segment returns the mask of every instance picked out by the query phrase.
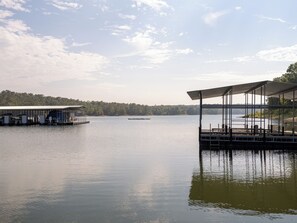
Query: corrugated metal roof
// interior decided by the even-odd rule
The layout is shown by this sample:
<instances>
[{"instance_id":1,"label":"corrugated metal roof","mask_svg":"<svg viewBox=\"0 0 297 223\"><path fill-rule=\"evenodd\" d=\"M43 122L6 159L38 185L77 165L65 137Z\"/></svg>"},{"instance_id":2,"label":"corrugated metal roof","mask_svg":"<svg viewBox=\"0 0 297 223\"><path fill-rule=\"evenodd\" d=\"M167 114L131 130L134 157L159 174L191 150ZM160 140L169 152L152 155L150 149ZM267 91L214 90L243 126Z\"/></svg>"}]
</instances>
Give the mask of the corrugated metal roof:
<instances>
[{"instance_id":1,"label":"corrugated metal roof","mask_svg":"<svg viewBox=\"0 0 297 223\"><path fill-rule=\"evenodd\" d=\"M0 106L0 110L11 110L9 111L16 110L68 110L79 109L83 107L84 106L78 105L73 105L71 106Z\"/></svg>"},{"instance_id":2,"label":"corrugated metal roof","mask_svg":"<svg viewBox=\"0 0 297 223\"><path fill-rule=\"evenodd\" d=\"M224 95L229 91L231 90L233 95L234 94L239 94L248 93L255 90L255 94L260 95L261 95L261 86L265 86L266 97L267 96L273 97L277 97L281 94L284 94L285 99L292 99L293 97L292 91L297 89L297 84L293 83L285 83L270 81L259 81L261 82L256 82L234 85L233 85L221 87L209 89L200 90L192 91L187 92L193 101L194 100L200 99L200 97L203 99L209 98L220 97Z\"/></svg>"}]
</instances>

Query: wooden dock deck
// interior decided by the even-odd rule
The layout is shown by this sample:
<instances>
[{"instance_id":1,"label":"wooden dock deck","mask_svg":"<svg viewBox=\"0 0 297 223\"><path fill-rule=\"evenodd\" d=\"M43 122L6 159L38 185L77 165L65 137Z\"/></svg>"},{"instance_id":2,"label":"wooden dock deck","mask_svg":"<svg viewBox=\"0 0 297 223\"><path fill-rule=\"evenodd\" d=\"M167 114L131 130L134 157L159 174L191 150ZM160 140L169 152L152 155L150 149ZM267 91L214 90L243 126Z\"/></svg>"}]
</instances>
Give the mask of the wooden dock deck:
<instances>
[{"instance_id":1,"label":"wooden dock deck","mask_svg":"<svg viewBox=\"0 0 297 223\"><path fill-rule=\"evenodd\" d=\"M297 149L297 134L293 134L288 132L283 133L273 132L269 132L269 130L264 130L260 133L255 134L249 129L247 130L243 129L239 132L237 128L237 131L228 132L226 133L222 131L220 132L203 130L200 135L200 148L205 149L218 149L222 148L223 149L227 148L242 149L252 149L250 148L259 149L283 149L281 148L288 149Z\"/></svg>"}]
</instances>

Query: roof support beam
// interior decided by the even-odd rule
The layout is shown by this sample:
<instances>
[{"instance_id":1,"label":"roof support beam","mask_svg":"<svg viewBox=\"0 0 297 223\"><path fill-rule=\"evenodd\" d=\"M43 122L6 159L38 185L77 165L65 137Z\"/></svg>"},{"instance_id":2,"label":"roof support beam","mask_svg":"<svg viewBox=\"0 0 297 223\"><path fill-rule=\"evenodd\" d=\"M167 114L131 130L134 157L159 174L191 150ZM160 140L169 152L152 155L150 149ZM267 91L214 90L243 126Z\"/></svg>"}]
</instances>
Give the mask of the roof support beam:
<instances>
[{"instance_id":1,"label":"roof support beam","mask_svg":"<svg viewBox=\"0 0 297 223\"><path fill-rule=\"evenodd\" d=\"M244 93L247 94L265 85L265 83L266 85L268 81L263 81L263 82L253 87Z\"/></svg>"},{"instance_id":2,"label":"roof support beam","mask_svg":"<svg viewBox=\"0 0 297 223\"><path fill-rule=\"evenodd\" d=\"M230 87L224 92L222 96L224 96L229 93L232 89L232 86Z\"/></svg>"}]
</instances>

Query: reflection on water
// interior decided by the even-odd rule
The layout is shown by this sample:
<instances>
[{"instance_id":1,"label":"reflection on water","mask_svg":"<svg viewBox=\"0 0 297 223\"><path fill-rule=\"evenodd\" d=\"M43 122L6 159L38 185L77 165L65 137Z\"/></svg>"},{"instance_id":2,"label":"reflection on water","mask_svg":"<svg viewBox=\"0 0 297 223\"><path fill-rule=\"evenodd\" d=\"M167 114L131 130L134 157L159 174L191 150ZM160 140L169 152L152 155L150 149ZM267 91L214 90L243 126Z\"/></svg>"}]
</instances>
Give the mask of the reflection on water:
<instances>
[{"instance_id":1,"label":"reflection on water","mask_svg":"<svg viewBox=\"0 0 297 223\"><path fill-rule=\"evenodd\" d=\"M183 222L176 210L187 211L187 200L192 171L197 159L197 126L196 117L154 117L148 121L130 121L125 117L102 117L91 119L91 123L87 125L68 127L14 127L0 128L0 223L19 222L110 222Z\"/></svg>"},{"instance_id":2,"label":"reflection on water","mask_svg":"<svg viewBox=\"0 0 297 223\"><path fill-rule=\"evenodd\" d=\"M275 151L201 151L199 159L199 168L193 174L191 187L189 197L189 206L200 208L207 206L221 208L242 214L268 214L272 213L279 214L297 214L297 184L296 180L297 162L297 153L293 152Z\"/></svg>"},{"instance_id":3,"label":"reflection on water","mask_svg":"<svg viewBox=\"0 0 297 223\"><path fill-rule=\"evenodd\" d=\"M247 206L244 195L253 200L255 196L259 202L263 202L262 196L269 197L264 201L272 203L269 199L274 199L270 194L278 197L278 202L284 203L280 206L267 205L266 211L270 213L294 213L295 192L296 184L292 183L295 173L294 154L266 152L262 153L241 152L227 153L203 152L200 160L201 168L198 167L199 160L197 116L154 117L148 121L130 121L125 117L100 117L91 119L91 124L72 127L16 127L0 128L0 223L69 222L131 223L208 222L245 223L271 222L271 216L255 215L234 215L234 210L257 209ZM295 215L278 214L276 222L296 222ZM248 189L253 189L256 195L250 195ZM215 116L207 117L213 120ZM193 175L193 169L198 168ZM262 187L264 192L258 191Z\"/></svg>"}]
</instances>

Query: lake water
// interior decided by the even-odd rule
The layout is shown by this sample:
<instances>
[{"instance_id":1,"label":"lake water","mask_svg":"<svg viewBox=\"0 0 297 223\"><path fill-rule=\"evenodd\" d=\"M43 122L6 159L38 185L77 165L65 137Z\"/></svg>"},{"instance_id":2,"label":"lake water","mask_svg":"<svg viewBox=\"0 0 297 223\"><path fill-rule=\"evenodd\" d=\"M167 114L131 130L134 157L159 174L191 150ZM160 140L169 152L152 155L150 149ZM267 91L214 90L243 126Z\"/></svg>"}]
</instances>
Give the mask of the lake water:
<instances>
[{"instance_id":1,"label":"lake water","mask_svg":"<svg viewBox=\"0 0 297 223\"><path fill-rule=\"evenodd\" d=\"M199 152L198 137L198 116L175 116L170 117L153 117L148 121L129 120L125 117L108 117L90 118L91 123L87 125L64 127L0 127L0 222L128 222L152 223L185 222L296 222L297 216L297 153L278 151L267 151L263 152L241 151L226 152L206 151ZM204 122L220 120L218 116L204 116Z\"/></svg>"}]
</instances>

